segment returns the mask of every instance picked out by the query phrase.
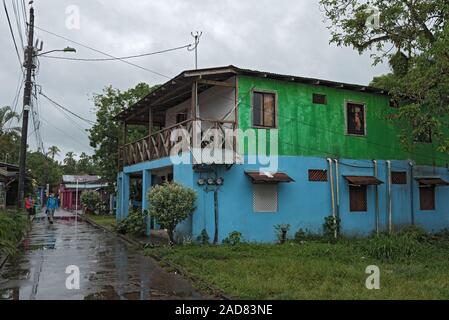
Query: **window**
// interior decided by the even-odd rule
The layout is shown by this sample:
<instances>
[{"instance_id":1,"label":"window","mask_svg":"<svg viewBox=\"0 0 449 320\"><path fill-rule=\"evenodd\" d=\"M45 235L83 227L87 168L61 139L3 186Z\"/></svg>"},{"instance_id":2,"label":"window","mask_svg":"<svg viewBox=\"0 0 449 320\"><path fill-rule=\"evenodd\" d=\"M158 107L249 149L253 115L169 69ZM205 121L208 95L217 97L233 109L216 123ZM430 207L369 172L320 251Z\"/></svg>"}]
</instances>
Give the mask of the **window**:
<instances>
[{"instance_id":1,"label":"window","mask_svg":"<svg viewBox=\"0 0 449 320\"><path fill-rule=\"evenodd\" d=\"M313 95L313 103L316 104L326 105L327 103L327 96L323 94L319 94L315 93Z\"/></svg>"},{"instance_id":2,"label":"window","mask_svg":"<svg viewBox=\"0 0 449 320\"><path fill-rule=\"evenodd\" d=\"M278 211L278 195L277 184L253 184L253 204L254 212L264 213L273 213Z\"/></svg>"},{"instance_id":3,"label":"window","mask_svg":"<svg viewBox=\"0 0 449 320\"><path fill-rule=\"evenodd\" d=\"M328 181L328 177L327 170L309 170L309 181L318 182L326 182Z\"/></svg>"},{"instance_id":4,"label":"window","mask_svg":"<svg viewBox=\"0 0 449 320\"><path fill-rule=\"evenodd\" d=\"M392 172L392 184L401 185L406 185L407 183L407 173L405 172Z\"/></svg>"},{"instance_id":5,"label":"window","mask_svg":"<svg viewBox=\"0 0 449 320\"><path fill-rule=\"evenodd\" d=\"M367 186L349 186L350 196L350 211L353 212L366 212L368 208L367 203Z\"/></svg>"},{"instance_id":6,"label":"window","mask_svg":"<svg viewBox=\"0 0 449 320\"><path fill-rule=\"evenodd\" d=\"M181 112L176 115L176 122L177 124L181 123L185 121L187 121L188 116L188 112L189 111L185 110Z\"/></svg>"},{"instance_id":7,"label":"window","mask_svg":"<svg viewBox=\"0 0 449 320\"><path fill-rule=\"evenodd\" d=\"M274 93L270 93L254 92L253 101L253 126L257 127L276 128L276 96Z\"/></svg>"},{"instance_id":8,"label":"window","mask_svg":"<svg viewBox=\"0 0 449 320\"><path fill-rule=\"evenodd\" d=\"M357 135L362 136L366 135L365 124L365 105L361 104L351 103L346 103L347 127L347 133L351 135Z\"/></svg>"},{"instance_id":9,"label":"window","mask_svg":"<svg viewBox=\"0 0 449 320\"><path fill-rule=\"evenodd\" d=\"M424 211L431 211L435 210L435 186L425 186L421 187L420 188L420 209Z\"/></svg>"}]
</instances>

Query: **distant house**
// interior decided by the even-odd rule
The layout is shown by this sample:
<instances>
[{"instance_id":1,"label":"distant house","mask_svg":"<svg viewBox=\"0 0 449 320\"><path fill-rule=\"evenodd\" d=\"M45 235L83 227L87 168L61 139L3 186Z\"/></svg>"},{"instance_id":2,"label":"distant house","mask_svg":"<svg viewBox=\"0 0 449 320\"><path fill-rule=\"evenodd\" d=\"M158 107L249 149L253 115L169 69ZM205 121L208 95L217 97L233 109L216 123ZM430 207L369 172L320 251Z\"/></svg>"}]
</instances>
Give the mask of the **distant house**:
<instances>
[{"instance_id":1,"label":"distant house","mask_svg":"<svg viewBox=\"0 0 449 320\"><path fill-rule=\"evenodd\" d=\"M3 209L7 206L12 206L17 204L17 194L18 186L19 170L19 166L2 162L0 162L0 209ZM26 193L31 192L32 188L32 177L28 174L26 177L26 181L25 189Z\"/></svg>"},{"instance_id":2,"label":"distant house","mask_svg":"<svg viewBox=\"0 0 449 320\"><path fill-rule=\"evenodd\" d=\"M103 182L99 176L85 175L80 176L78 175L64 175L61 183L59 189L59 193L61 204L61 208L68 210L75 210L76 208L81 209L81 203L80 199L83 192L88 191L97 191L103 194L104 189L107 187L107 183ZM76 194L78 190L78 198Z\"/></svg>"}]
</instances>

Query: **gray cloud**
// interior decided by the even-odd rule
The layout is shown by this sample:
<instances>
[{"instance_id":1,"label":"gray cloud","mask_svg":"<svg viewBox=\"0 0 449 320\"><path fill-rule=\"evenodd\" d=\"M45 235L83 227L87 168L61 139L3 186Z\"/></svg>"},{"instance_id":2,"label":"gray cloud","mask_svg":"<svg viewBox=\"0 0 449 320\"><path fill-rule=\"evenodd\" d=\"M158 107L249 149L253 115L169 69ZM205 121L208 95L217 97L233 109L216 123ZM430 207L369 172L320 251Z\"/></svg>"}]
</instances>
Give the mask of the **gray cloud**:
<instances>
[{"instance_id":1,"label":"gray cloud","mask_svg":"<svg viewBox=\"0 0 449 320\"><path fill-rule=\"evenodd\" d=\"M222 1L174 0L162 1L150 0L96 0L69 1L63 0L35 0L36 25L116 56L123 56L155 51L185 44L192 42L190 31L203 30L199 53L200 68L233 64L239 67L361 84L368 84L374 76L387 72L386 66L372 67L369 55L359 55L349 48L340 48L329 44L329 34L317 1L280 0L276 1L262 0L226 0ZM37 81L47 95L86 118L94 120L93 107L90 97L104 87L110 85L124 90L142 82L153 84L165 82L166 78L138 69L117 61L96 63L64 61L41 58ZM40 99L39 117L46 119L42 124L42 134L46 148L56 144L64 153L70 151L92 153L87 136L78 127L88 128L87 124L75 119L69 120L45 99ZM12 105L19 79L19 68L5 16L2 9L0 28L0 54L1 68L0 105ZM131 61L170 77L186 69L194 68L194 54L184 50L167 54L136 59ZM58 49L73 45L78 51L76 55L68 54L66 56L105 58L98 54L37 30L37 36L45 42L45 50ZM70 30L65 27L66 9L70 4L80 7L80 30ZM30 139L30 148L37 148L33 135ZM11 0L7 1L12 15Z\"/></svg>"}]
</instances>

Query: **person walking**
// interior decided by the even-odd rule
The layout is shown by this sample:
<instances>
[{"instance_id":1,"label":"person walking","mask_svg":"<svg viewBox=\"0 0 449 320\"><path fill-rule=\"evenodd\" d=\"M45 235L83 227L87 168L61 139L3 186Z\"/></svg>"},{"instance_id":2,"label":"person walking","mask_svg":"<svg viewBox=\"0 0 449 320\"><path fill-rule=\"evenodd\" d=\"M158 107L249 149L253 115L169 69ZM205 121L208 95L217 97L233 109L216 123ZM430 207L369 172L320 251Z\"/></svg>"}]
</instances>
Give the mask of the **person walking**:
<instances>
[{"instance_id":1,"label":"person walking","mask_svg":"<svg viewBox=\"0 0 449 320\"><path fill-rule=\"evenodd\" d=\"M47 200L46 207L46 209L47 217L50 223L53 224L54 216L54 214L58 206L58 202L53 193L52 192Z\"/></svg>"},{"instance_id":2,"label":"person walking","mask_svg":"<svg viewBox=\"0 0 449 320\"><path fill-rule=\"evenodd\" d=\"M30 217L35 214L34 210L35 202L32 196L31 195L27 195L29 196L25 199L25 208L28 213L29 217Z\"/></svg>"}]
</instances>

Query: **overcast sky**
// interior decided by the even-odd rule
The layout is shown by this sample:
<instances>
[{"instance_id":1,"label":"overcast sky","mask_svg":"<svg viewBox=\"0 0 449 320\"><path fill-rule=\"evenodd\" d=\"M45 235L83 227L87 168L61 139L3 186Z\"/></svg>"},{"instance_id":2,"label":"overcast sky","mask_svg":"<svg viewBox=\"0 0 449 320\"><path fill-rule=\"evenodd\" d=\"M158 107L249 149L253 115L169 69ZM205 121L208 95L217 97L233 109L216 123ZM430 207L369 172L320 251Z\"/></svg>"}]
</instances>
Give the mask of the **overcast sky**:
<instances>
[{"instance_id":1,"label":"overcast sky","mask_svg":"<svg viewBox=\"0 0 449 320\"><path fill-rule=\"evenodd\" d=\"M360 56L350 48L340 48L329 44L330 34L317 0L225 0L217 1L195 0L71 0L35 0L36 26L58 34L116 56L124 56L156 51L179 46L192 42L190 31L201 30L203 34L199 48L199 67L223 66L232 64L244 68L367 85L373 77L388 72L385 66L372 67L369 55ZM152 85L168 81L165 77L130 66L121 62L81 62L40 58L40 65L37 81L46 95L84 117L95 121L91 98L93 93L101 92L102 88L109 85L125 90L143 81ZM92 153L87 135L81 130L89 126L80 120L69 119L41 96L39 111L42 122L41 129L45 148L56 144L62 151L61 160L67 151ZM2 7L0 29L0 106L12 105L19 81L20 70L5 14ZM169 77L175 76L184 70L194 68L194 54L185 50L165 54L135 59L130 61ZM36 29L36 36L44 42L44 51L63 48L67 46L75 47L79 52L62 54L67 57L88 58L106 58L99 54ZM74 5L80 10L79 29L71 28L76 21L65 11ZM6 0L16 37L20 41L17 30L12 2L18 0ZM36 139L33 133L29 140L30 147L36 150ZM19 100L18 110L22 109L22 95ZM30 124L30 134L35 128Z\"/></svg>"}]
</instances>

